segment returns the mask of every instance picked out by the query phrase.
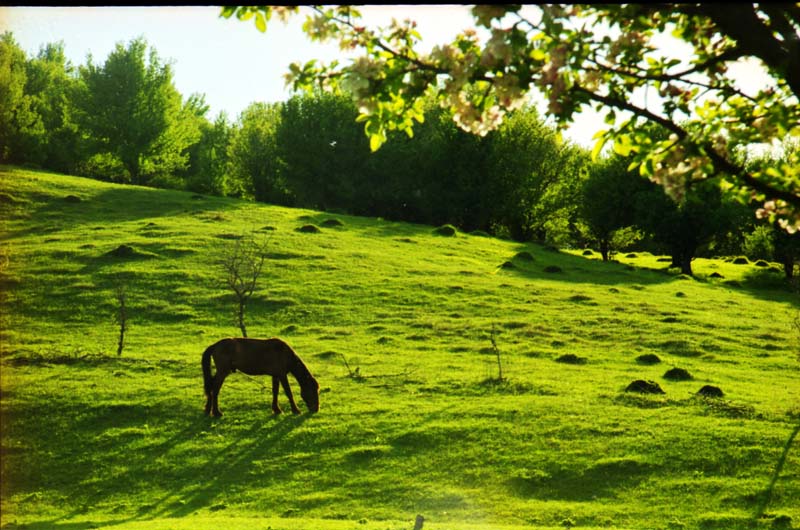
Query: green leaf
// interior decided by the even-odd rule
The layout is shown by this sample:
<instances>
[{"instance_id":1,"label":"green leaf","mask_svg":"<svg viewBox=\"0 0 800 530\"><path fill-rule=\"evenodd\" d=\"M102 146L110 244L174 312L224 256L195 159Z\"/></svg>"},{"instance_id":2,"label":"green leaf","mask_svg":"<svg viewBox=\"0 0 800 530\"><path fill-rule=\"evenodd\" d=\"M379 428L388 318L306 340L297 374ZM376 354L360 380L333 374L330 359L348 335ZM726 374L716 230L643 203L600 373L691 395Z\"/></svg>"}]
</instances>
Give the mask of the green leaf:
<instances>
[{"instance_id":1,"label":"green leaf","mask_svg":"<svg viewBox=\"0 0 800 530\"><path fill-rule=\"evenodd\" d=\"M628 135L620 135L614 139L613 148L614 152L623 157L627 156L631 153L633 146L631 143L630 136Z\"/></svg>"},{"instance_id":2,"label":"green leaf","mask_svg":"<svg viewBox=\"0 0 800 530\"><path fill-rule=\"evenodd\" d=\"M266 22L262 13L257 13L255 17L255 23L256 27L259 31L263 33L266 31L267 27Z\"/></svg>"},{"instance_id":3,"label":"green leaf","mask_svg":"<svg viewBox=\"0 0 800 530\"><path fill-rule=\"evenodd\" d=\"M379 133L370 135L370 148L372 152L376 152L381 146L385 140L385 136Z\"/></svg>"},{"instance_id":4,"label":"green leaf","mask_svg":"<svg viewBox=\"0 0 800 530\"><path fill-rule=\"evenodd\" d=\"M592 161L596 161L607 140L606 135L605 137L607 131L600 131L594 135L594 138L598 138L598 139L593 148L591 154Z\"/></svg>"}]
</instances>

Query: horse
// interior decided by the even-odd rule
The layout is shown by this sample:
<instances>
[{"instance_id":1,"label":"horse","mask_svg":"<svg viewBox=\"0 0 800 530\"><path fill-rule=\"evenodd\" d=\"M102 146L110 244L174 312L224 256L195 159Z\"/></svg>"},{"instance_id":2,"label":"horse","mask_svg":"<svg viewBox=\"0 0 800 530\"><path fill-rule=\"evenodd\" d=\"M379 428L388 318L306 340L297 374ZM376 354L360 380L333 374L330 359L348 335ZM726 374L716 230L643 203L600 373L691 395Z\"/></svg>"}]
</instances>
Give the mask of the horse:
<instances>
[{"instance_id":1,"label":"horse","mask_svg":"<svg viewBox=\"0 0 800 530\"><path fill-rule=\"evenodd\" d=\"M281 414L282 410L278 404L279 386L282 386L289 401L293 413L297 414L301 412L294 400L287 376L290 372L294 376L301 388L301 396L310 412L319 412L319 384L293 349L285 342L278 338L263 339L241 338L227 338L218 341L207 348L202 355L201 363L203 374L206 399L205 410L206 415L212 414L216 417L222 416L218 403L219 392L226 377L231 373L237 370L250 375L272 375L272 409L274 414ZM211 361L212 357L216 368L216 373L211 376Z\"/></svg>"}]
</instances>

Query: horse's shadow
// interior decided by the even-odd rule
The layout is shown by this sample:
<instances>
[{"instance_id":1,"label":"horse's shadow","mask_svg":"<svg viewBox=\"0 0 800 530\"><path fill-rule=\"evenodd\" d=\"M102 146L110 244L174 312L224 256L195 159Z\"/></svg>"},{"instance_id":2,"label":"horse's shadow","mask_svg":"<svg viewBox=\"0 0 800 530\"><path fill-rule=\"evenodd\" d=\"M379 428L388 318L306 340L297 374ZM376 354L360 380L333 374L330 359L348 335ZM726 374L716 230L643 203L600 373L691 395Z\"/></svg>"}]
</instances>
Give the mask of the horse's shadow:
<instances>
[{"instance_id":1,"label":"horse's shadow","mask_svg":"<svg viewBox=\"0 0 800 530\"><path fill-rule=\"evenodd\" d=\"M310 418L310 414L274 416L266 421L262 418L253 421L252 425L245 431L239 431L232 435L234 439L222 450L215 451L209 460L203 464L204 473L195 484L184 486L181 491L170 492L157 501L140 509L139 517L183 517L191 514L202 508L223 509L227 486L238 482L252 470L253 461L270 454L276 455L285 445L283 442L287 435L299 427ZM198 422L205 428L222 420L211 418L205 418Z\"/></svg>"}]
</instances>

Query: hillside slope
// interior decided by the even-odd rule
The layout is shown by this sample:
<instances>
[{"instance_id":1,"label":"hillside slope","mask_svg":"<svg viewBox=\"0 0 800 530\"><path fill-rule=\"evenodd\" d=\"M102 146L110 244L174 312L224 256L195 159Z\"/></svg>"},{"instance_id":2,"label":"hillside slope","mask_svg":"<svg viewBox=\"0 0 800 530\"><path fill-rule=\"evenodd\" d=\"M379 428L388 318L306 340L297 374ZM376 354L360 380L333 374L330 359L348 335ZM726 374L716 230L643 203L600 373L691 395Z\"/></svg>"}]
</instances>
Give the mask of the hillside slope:
<instances>
[{"instance_id":1,"label":"hillside slope","mask_svg":"<svg viewBox=\"0 0 800 530\"><path fill-rule=\"evenodd\" d=\"M2 528L217 528L223 521L228 528L412 528L417 513L426 516L425 528L597 527L602 528L767 528L800 518L800 451L794 447L772 492L766 518L753 521L789 433L800 417L800 363L797 356L797 296L763 286L772 273L753 266L700 259L695 279L660 271L656 256L625 257L616 263L475 235L441 236L431 227L278 207L172 191L141 188L0 166L0 238L2 441ZM322 385L320 414L271 416L269 380L232 374L221 391L222 419L204 418L200 353L219 338L237 335L233 303L217 263L224 250L244 235L267 241L269 253L260 287L247 309L249 336L280 336L295 348ZM125 289L130 326L123 354L118 358L115 290ZM625 392L633 380L655 381L664 394ZM722 389L723 398L704 398L696 394L706 384ZM674 367L689 373L686 380L664 377ZM311 224L318 232L298 231Z\"/></svg>"}]
</instances>

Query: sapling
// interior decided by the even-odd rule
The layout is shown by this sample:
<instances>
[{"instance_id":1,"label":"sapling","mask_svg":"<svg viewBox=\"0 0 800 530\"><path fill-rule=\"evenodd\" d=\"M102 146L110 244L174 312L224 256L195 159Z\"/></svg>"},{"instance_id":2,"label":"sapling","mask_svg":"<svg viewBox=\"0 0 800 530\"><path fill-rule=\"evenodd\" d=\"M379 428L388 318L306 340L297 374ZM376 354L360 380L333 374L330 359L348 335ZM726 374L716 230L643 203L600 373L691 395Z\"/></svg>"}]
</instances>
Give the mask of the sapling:
<instances>
[{"instance_id":1,"label":"sapling","mask_svg":"<svg viewBox=\"0 0 800 530\"><path fill-rule=\"evenodd\" d=\"M258 283L266 257L267 239L258 244L252 237L240 237L232 244L222 250L219 263L223 273L226 286L233 291L237 302L236 319L243 337L247 337L247 331L245 322L246 304L257 289Z\"/></svg>"},{"instance_id":2,"label":"sapling","mask_svg":"<svg viewBox=\"0 0 800 530\"><path fill-rule=\"evenodd\" d=\"M117 303L117 311L115 314L115 320L119 327L119 332L117 352L118 357L122 354L125 342L125 334L129 327L128 319L127 296L125 285L121 283L118 283L115 288L115 296Z\"/></svg>"}]
</instances>

